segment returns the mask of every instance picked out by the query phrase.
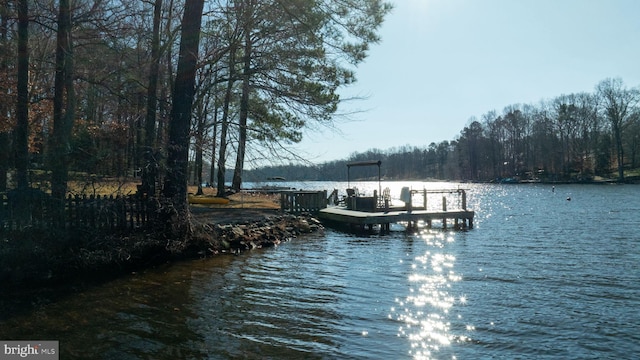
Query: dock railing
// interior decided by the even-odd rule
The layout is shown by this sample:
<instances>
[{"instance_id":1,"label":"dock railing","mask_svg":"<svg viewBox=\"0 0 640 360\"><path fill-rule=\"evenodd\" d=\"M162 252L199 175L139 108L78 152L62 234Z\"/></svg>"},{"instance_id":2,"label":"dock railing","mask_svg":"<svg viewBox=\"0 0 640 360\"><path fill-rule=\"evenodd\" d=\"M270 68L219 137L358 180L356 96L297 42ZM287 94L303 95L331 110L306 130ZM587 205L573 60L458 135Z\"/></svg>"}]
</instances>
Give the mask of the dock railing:
<instances>
[{"instance_id":1,"label":"dock railing","mask_svg":"<svg viewBox=\"0 0 640 360\"><path fill-rule=\"evenodd\" d=\"M307 213L315 213L327 207L327 190L321 191L285 191L281 192L281 199L280 203L281 211L294 214Z\"/></svg>"},{"instance_id":2,"label":"dock railing","mask_svg":"<svg viewBox=\"0 0 640 360\"><path fill-rule=\"evenodd\" d=\"M410 190L409 200L406 204L408 209L423 210L439 210L446 211L447 207L452 208L467 210L467 200L466 191L463 189L451 189L433 190L422 189L418 190ZM433 195L442 195L442 202L439 204L434 202ZM414 197L421 199L416 202L414 201Z\"/></svg>"}]
</instances>

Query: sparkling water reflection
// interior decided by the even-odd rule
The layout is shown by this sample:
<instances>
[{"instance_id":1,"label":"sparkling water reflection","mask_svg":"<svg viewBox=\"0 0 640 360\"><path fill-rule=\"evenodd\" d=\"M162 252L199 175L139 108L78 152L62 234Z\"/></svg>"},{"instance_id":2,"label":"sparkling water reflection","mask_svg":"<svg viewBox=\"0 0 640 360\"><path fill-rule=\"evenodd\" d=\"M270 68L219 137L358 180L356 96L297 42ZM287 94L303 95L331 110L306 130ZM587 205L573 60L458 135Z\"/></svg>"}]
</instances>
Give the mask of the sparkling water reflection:
<instances>
[{"instance_id":1,"label":"sparkling water reflection","mask_svg":"<svg viewBox=\"0 0 640 360\"><path fill-rule=\"evenodd\" d=\"M453 237L441 232L429 230L416 235L416 239L424 242L429 250L413 259L410 268L408 280L411 285L407 297L396 299L397 306L392 307L390 316L404 324L398 329L398 335L408 339L410 343L409 355L416 359L429 359L443 347L448 347L457 337L451 332L450 310L457 301L451 289L461 278L454 270L455 259L453 255L445 253L447 244L454 241ZM465 301L460 298L459 302Z\"/></svg>"}]
</instances>

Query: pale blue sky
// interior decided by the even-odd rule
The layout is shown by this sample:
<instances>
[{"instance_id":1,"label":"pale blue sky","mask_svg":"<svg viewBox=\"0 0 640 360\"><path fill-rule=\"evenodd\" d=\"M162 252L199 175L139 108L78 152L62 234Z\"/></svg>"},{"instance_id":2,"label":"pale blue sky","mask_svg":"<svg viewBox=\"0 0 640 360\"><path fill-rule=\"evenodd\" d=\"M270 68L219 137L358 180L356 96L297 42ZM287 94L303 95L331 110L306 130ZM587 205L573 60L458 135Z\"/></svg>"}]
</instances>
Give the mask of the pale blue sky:
<instances>
[{"instance_id":1,"label":"pale blue sky","mask_svg":"<svg viewBox=\"0 0 640 360\"><path fill-rule=\"evenodd\" d=\"M405 145L425 147L431 143L454 139L473 116L479 118L490 110L502 111L504 107L515 104L532 104L564 94L593 91L597 83L609 77L620 77L628 87L640 87L640 0L391 0L395 7L381 28L382 42L372 46L368 58L357 70L358 83L342 92L344 98L356 95L368 96L368 100L349 102L341 107L340 112L364 111L351 115L351 121L338 120L339 135L328 131L306 133L303 142L296 147L303 156L316 163L347 158L350 154L376 148L384 150Z\"/></svg>"}]
</instances>

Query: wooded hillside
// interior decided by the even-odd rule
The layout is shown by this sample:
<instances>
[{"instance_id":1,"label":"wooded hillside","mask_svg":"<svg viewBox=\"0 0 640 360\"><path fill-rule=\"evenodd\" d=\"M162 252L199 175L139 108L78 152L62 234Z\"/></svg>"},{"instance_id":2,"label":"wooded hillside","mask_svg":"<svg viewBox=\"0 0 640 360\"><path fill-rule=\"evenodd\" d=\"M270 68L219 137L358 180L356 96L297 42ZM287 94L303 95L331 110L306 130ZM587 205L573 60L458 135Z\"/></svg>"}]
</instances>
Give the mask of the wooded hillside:
<instances>
[{"instance_id":1,"label":"wooded hillside","mask_svg":"<svg viewBox=\"0 0 640 360\"><path fill-rule=\"evenodd\" d=\"M346 180L346 161L383 160L382 172L385 179L429 179L479 181L527 180L588 182L598 177L623 181L628 177L638 178L640 165L640 89L627 87L621 79L606 79L595 85L594 92L563 95L535 104L519 104L506 106L502 112L490 111L478 118L472 117L456 139L420 146L403 146L387 149L372 149L351 155L347 158L315 166L278 166L261 168L252 172L252 180L261 181L269 177L279 176L294 180ZM372 174L360 173L361 178L369 178Z\"/></svg>"}]
</instances>

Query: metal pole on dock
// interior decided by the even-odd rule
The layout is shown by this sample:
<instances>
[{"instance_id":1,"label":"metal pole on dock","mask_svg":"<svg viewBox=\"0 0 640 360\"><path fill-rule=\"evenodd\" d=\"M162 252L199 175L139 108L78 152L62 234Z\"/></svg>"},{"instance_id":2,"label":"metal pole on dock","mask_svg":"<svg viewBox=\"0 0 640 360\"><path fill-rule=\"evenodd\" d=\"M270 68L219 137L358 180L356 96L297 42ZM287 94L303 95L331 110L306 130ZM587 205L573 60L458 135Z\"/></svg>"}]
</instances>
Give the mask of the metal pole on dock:
<instances>
[{"instance_id":1,"label":"metal pole on dock","mask_svg":"<svg viewBox=\"0 0 640 360\"><path fill-rule=\"evenodd\" d=\"M461 191L462 201L462 209L466 211L467 210L466 201L466 194L465 190L459 190Z\"/></svg>"},{"instance_id":2,"label":"metal pole on dock","mask_svg":"<svg viewBox=\"0 0 640 360\"><path fill-rule=\"evenodd\" d=\"M442 211L446 213L447 209L446 196L442 196ZM443 218L443 228L446 229L447 229L447 220L446 215Z\"/></svg>"}]
</instances>

